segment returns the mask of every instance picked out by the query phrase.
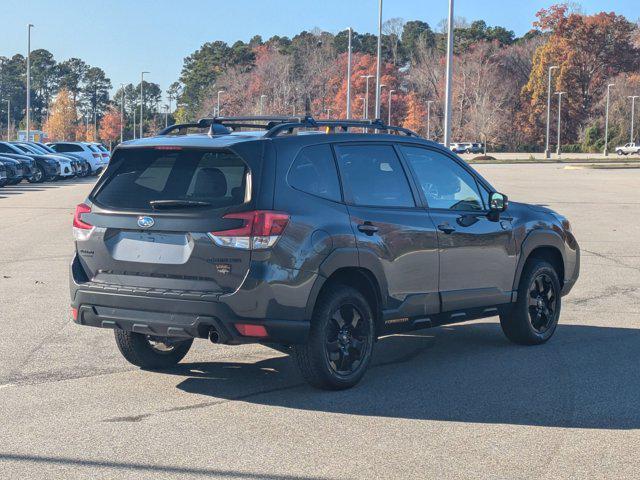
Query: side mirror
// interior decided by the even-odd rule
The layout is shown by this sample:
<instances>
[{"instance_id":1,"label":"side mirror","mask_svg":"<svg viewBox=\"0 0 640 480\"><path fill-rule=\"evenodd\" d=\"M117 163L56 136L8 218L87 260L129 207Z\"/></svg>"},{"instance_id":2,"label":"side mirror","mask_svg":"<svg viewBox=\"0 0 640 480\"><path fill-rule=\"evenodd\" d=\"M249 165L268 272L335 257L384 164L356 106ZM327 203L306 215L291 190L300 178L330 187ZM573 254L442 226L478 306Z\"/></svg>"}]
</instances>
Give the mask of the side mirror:
<instances>
[{"instance_id":1,"label":"side mirror","mask_svg":"<svg viewBox=\"0 0 640 480\"><path fill-rule=\"evenodd\" d=\"M506 210L508 206L508 199L506 195L496 192L492 192L489 197L489 218L495 221L499 219L500 214Z\"/></svg>"}]
</instances>

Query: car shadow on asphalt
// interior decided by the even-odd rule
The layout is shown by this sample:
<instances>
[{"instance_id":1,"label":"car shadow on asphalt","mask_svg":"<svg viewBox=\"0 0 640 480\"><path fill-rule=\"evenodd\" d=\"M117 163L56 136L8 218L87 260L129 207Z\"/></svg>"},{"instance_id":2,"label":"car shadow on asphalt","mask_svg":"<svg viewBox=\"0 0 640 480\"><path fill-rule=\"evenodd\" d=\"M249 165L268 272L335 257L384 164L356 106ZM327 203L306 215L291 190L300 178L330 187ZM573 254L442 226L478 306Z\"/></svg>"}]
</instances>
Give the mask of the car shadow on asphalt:
<instances>
[{"instance_id":1,"label":"car shadow on asphalt","mask_svg":"<svg viewBox=\"0 0 640 480\"><path fill-rule=\"evenodd\" d=\"M599 429L640 429L640 371L637 354L640 349L640 330L632 329L569 325L560 325L554 338L545 345L533 347L516 346L504 339L498 323L471 323L382 338L376 345L373 365L361 383L352 389L338 392L325 392L306 386L289 357L278 356L253 362L220 362L186 363L166 373L186 377L176 388L195 395L265 405L322 412L423 420Z\"/></svg>"}]
</instances>

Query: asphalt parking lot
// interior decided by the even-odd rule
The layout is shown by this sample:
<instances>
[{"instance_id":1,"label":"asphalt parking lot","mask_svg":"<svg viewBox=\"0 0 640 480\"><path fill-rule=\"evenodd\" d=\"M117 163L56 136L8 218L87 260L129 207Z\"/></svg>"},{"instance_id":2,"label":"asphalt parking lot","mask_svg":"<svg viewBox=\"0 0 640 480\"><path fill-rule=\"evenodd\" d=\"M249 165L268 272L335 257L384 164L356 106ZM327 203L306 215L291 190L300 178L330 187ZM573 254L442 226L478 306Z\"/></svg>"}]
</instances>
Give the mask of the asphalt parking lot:
<instances>
[{"instance_id":1,"label":"asphalt parking lot","mask_svg":"<svg viewBox=\"0 0 640 480\"><path fill-rule=\"evenodd\" d=\"M540 347L521 347L508 343L494 318L382 339L376 346L374 365L360 385L349 391L333 393L314 390L304 383L286 356L261 346L224 347L198 341L178 369L162 373L142 372L121 359L110 331L75 326L69 319L67 271L73 248L71 225L73 209L91 188L89 180L0 188L0 359L0 479L49 478L177 478L194 477L272 479L301 478L639 478L640 459L640 169L620 170L565 169L563 165L476 165L497 188L516 200L544 204L570 217L583 252L581 278L570 296L564 299L562 320L554 339Z\"/></svg>"}]
</instances>

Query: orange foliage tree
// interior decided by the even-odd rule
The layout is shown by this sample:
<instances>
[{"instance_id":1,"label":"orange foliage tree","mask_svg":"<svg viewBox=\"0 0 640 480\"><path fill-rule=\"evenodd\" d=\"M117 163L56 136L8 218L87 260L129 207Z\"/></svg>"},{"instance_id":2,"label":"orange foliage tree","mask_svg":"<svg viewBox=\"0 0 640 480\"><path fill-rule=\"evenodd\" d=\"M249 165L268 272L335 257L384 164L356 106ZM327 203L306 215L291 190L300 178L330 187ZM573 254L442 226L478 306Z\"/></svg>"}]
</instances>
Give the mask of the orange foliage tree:
<instances>
[{"instance_id":1,"label":"orange foliage tree","mask_svg":"<svg viewBox=\"0 0 640 480\"><path fill-rule=\"evenodd\" d=\"M560 67L554 75L552 94L556 91L567 91L563 108L565 133L571 141L576 141L578 133L593 113L594 107L602 96L610 78L622 72L634 71L638 68L640 51L633 45L635 26L624 17L613 13L601 13L591 16L569 12L567 5L556 5L548 9L544 9L537 13L538 20L535 25L543 31L549 33L548 41L535 52L529 81L522 90L523 109L519 118L521 127L532 141L540 143L544 140L548 69L552 64Z\"/></svg>"},{"instance_id":2,"label":"orange foliage tree","mask_svg":"<svg viewBox=\"0 0 640 480\"><path fill-rule=\"evenodd\" d=\"M425 134L426 136L426 109L423 103L418 98L414 92L407 93L407 113L403 122L403 126L418 133Z\"/></svg>"},{"instance_id":3,"label":"orange foliage tree","mask_svg":"<svg viewBox=\"0 0 640 480\"><path fill-rule=\"evenodd\" d=\"M53 102L48 120L45 122L44 129L50 140L72 140L75 136L75 124L77 117L76 109L71 96L68 90L62 89L58 94Z\"/></svg>"},{"instance_id":4,"label":"orange foliage tree","mask_svg":"<svg viewBox=\"0 0 640 480\"><path fill-rule=\"evenodd\" d=\"M119 139L122 124L120 112L118 110L115 106L111 106L102 119L99 130L99 135L102 140L109 142L110 149L115 141Z\"/></svg>"}]
</instances>

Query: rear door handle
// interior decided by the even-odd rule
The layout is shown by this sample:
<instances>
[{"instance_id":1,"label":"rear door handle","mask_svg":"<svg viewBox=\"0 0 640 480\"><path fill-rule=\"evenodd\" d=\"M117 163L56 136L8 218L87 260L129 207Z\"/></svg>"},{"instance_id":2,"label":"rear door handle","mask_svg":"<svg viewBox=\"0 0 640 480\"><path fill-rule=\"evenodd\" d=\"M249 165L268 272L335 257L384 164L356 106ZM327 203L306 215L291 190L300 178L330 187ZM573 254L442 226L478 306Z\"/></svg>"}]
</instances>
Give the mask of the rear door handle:
<instances>
[{"instance_id":1,"label":"rear door handle","mask_svg":"<svg viewBox=\"0 0 640 480\"><path fill-rule=\"evenodd\" d=\"M439 230L445 233L445 234L449 234L453 233L456 229L450 225L448 224L441 224L437 226L438 230Z\"/></svg>"},{"instance_id":2,"label":"rear door handle","mask_svg":"<svg viewBox=\"0 0 640 480\"><path fill-rule=\"evenodd\" d=\"M369 222L366 222L357 226L358 230L370 236L377 232L379 228Z\"/></svg>"}]
</instances>

